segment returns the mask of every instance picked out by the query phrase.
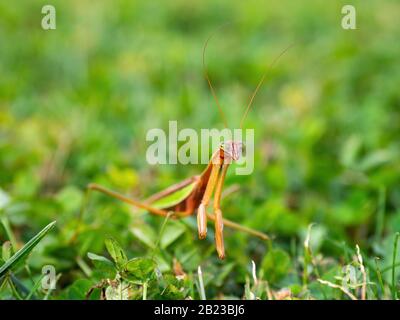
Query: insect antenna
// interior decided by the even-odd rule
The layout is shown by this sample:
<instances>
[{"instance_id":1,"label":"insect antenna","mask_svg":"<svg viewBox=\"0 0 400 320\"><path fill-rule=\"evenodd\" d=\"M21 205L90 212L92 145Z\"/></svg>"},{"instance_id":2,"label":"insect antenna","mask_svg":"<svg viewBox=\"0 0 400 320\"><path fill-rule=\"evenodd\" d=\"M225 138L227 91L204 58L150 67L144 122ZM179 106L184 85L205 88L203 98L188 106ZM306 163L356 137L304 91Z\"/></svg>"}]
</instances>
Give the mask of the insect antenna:
<instances>
[{"instance_id":1,"label":"insect antenna","mask_svg":"<svg viewBox=\"0 0 400 320\"><path fill-rule=\"evenodd\" d=\"M207 46L209 42L213 36L213 33L206 41L204 46L203 49L203 53L202 57L204 74L210 88L211 92L218 107L219 112L222 119L224 123L225 128L229 128L228 127L225 115L220 105L219 101L217 97L211 81L208 75L208 74L205 61L205 54Z\"/></svg>"},{"instance_id":2,"label":"insect antenna","mask_svg":"<svg viewBox=\"0 0 400 320\"><path fill-rule=\"evenodd\" d=\"M252 105L254 99L260 88L264 82L267 75L269 71L273 68L276 63L288 50L292 48L295 44L292 44L286 48L278 55L267 69L265 73L264 73L250 98L250 99L240 123L240 129L242 129L244 121L245 120L250 109Z\"/></svg>"}]
</instances>

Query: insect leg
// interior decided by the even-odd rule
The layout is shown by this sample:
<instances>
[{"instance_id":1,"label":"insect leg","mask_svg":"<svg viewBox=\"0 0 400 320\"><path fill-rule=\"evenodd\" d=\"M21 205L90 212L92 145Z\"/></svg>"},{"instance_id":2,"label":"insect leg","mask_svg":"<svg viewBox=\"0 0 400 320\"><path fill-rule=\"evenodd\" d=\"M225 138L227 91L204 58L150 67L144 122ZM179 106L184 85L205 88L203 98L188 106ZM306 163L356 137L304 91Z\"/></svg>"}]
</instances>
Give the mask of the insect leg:
<instances>
[{"instance_id":1,"label":"insect leg","mask_svg":"<svg viewBox=\"0 0 400 320\"><path fill-rule=\"evenodd\" d=\"M152 207L152 206L146 203L135 200L131 198L129 198L119 193L106 188L100 185L96 184L89 184L88 187L89 190L94 190L100 192L124 202L139 208L146 210L155 215L163 216L167 216L168 215L168 211Z\"/></svg>"},{"instance_id":2,"label":"insect leg","mask_svg":"<svg viewBox=\"0 0 400 320\"><path fill-rule=\"evenodd\" d=\"M217 163L212 165L212 170L202 199L200 204L198 208L197 219L199 239L205 239L207 232L207 217L206 210L213 192L215 186L217 182L218 177L221 166L221 164Z\"/></svg>"},{"instance_id":3,"label":"insect leg","mask_svg":"<svg viewBox=\"0 0 400 320\"><path fill-rule=\"evenodd\" d=\"M87 186L86 193L77 220L78 220L78 224L75 231L70 240L70 243L72 243L76 240L78 235L80 232L80 225L82 221L88 203L90 198L91 192L94 191L100 192L106 195L124 202L139 208L146 210L152 214L160 216L167 216L169 213L169 211L152 207L149 203L141 202L125 196L119 193L106 188L100 185L91 183Z\"/></svg>"},{"instance_id":4,"label":"insect leg","mask_svg":"<svg viewBox=\"0 0 400 320\"><path fill-rule=\"evenodd\" d=\"M215 215L215 242L218 255L220 259L224 259L225 255L224 243L223 236L223 223L222 212L220 208L221 197L223 185L229 164L224 164L221 171L216 187L214 198L214 203L213 207Z\"/></svg>"},{"instance_id":5,"label":"insect leg","mask_svg":"<svg viewBox=\"0 0 400 320\"><path fill-rule=\"evenodd\" d=\"M222 219L225 226L251 235L259 238L263 240L269 240L270 238L269 236L264 233L250 228L239 224L230 220L226 219ZM207 212L207 217L212 221L216 221L216 217L214 214L208 213Z\"/></svg>"}]
</instances>

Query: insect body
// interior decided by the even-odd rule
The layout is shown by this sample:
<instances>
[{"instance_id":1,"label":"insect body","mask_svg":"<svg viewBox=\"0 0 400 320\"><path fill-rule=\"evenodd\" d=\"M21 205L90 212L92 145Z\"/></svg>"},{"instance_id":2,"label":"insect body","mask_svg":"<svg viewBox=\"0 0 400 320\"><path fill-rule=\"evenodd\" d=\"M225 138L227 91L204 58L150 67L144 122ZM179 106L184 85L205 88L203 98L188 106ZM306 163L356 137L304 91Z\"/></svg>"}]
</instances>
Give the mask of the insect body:
<instances>
[{"instance_id":1,"label":"insect body","mask_svg":"<svg viewBox=\"0 0 400 320\"><path fill-rule=\"evenodd\" d=\"M223 144L213 155L208 165L201 175L194 176L170 187L152 196L143 202L139 202L96 184L89 184L88 189L99 191L119 199L130 204L148 211L153 214L163 216L171 215L173 217L184 217L192 215L197 211L197 216L198 234L200 239L205 239L207 232L207 219L214 221L215 227L215 238L216 246L219 258L223 259L225 255L223 236L223 228L224 224L230 227L244 231L264 239L268 238L265 234L239 225L228 220L223 219L220 205L223 185L227 170L232 161L236 161L240 159L242 148L242 142L229 141ZM208 213L208 206L213 194L214 195L213 208L213 213Z\"/></svg>"},{"instance_id":2,"label":"insect body","mask_svg":"<svg viewBox=\"0 0 400 320\"><path fill-rule=\"evenodd\" d=\"M242 155L243 142L237 141L225 141L214 153L204 171L199 175L191 177L179 183L175 184L143 201L138 201L106 188L97 184L89 184L88 190L98 191L137 207L145 210L152 214L162 216L170 216L178 218L189 216L197 212L198 237L203 240L207 234L207 224L208 220L213 221L215 226L215 243L219 258L224 259L225 253L223 234L223 229L224 225L237 230L243 231L265 240L269 237L263 233L256 231L223 218L221 207L221 198L224 181L229 165L234 161L239 160ZM206 78L219 110L224 121L225 127L227 127L226 121L205 67L205 50L210 37L205 44L203 51L203 64ZM262 77L251 97L241 121L241 128L254 99L254 98L266 76L266 72ZM211 214L208 207L213 196L213 205ZM275 63L280 56L289 49L289 47L281 53L271 66Z\"/></svg>"}]
</instances>

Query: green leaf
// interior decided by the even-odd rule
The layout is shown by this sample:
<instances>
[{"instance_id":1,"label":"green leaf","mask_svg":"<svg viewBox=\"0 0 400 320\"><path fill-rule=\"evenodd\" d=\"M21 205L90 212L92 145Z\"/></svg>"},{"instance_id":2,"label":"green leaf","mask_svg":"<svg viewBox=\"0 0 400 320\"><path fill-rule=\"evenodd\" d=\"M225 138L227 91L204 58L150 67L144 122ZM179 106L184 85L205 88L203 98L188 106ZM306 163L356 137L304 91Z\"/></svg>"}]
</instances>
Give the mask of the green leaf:
<instances>
[{"instance_id":1,"label":"green leaf","mask_svg":"<svg viewBox=\"0 0 400 320\"><path fill-rule=\"evenodd\" d=\"M289 255L283 250L279 249L273 249L267 253L262 262L262 268L264 272L265 278L271 283L275 283L284 277L289 271L290 265L291 263Z\"/></svg>"},{"instance_id":2,"label":"green leaf","mask_svg":"<svg viewBox=\"0 0 400 320\"><path fill-rule=\"evenodd\" d=\"M148 258L134 258L127 262L124 267L125 273L126 278L131 281L137 281L142 282L146 281L150 279L154 276L154 271L157 266L155 260Z\"/></svg>"},{"instance_id":3,"label":"green leaf","mask_svg":"<svg viewBox=\"0 0 400 320\"><path fill-rule=\"evenodd\" d=\"M115 286L111 285L107 287L105 293L107 301L108 300L129 300L129 283L121 281L117 286Z\"/></svg>"},{"instance_id":4,"label":"green leaf","mask_svg":"<svg viewBox=\"0 0 400 320\"><path fill-rule=\"evenodd\" d=\"M1 188L0 190L0 210L4 209L10 202L10 198L7 193L5 193Z\"/></svg>"},{"instance_id":5,"label":"green leaf","mask_svg":"<svg viewBox=\"0 0 400 320\"><path fill-rule=\"evenodd\" d=\"M184 285L183 281L176 279L176 277L172 275L168 274L164 276L164 281L165 287L161 286L159 287L160 296L156 298L159 299L166 299L171 300L184 299L187 292L185 292Z\"/></svg>"},{"instance_id":6,"label":"green leaf","mask_svg":"<svg viewBox=\"0 0 400 320\"><path fill-rule=\"evenodd\" d=\"M12 252L12 245L10 241L7 241L3 243L2 250L2 259L5 261L9 260L11 256Z\"/></svg>"},{"instance_id":7,"label":"green leaf","mask_svg":"<svg viewBox=\"0 0 400 320\"><path fill-rule=\"evenodd\" d=\"M367 171L384 164L393 160L398 155L392 150L388 150L384 149L386 150L378 150L371 153L366 156L359 164L359 168L364 171Z\"/></svg>"},{"instance_id":8,"label":"green leaf","mask_svg":"<svg viewBox=\"0 0 400 320\"><path fill-rule=\"evenodd\" d=\"M63 212L70 213L72 213L78 210L79 210L83 197L82 191L76 187L72 186L68 186L63 188L60 192L58 192L55 198L60 205L62 206Z\"/></svg>"},{"instance_id":9,"label":"green leaf","mask_svg":"<svg viewBox=\"0 0 400 320\"><path fill-rule=\"evenodd\" d=\"M95 262L101 262L111 266L113 266L113 264L110 260L103 256L98 255L90 252L89 251L87 255L89 259Z\"/></svg>"},{"instance_id":10,"label":"green leaf","mask_svg":"<svg viewBox=\"0 0 400 320\"><path fill-rule=\"evenodd\" d=\"M56 222L57 221L53 221L53 222L49 224L43 229L18 251L8 260L5 263L1 268L0 266L0 277L4 276L3 275L14 267L26 257L33 249L43 238L54 226Z\"/></svg>"},{"instance_id":11,"label":"green leaf","mask_svg":"<svg viewBox=\"0 0 400 320\"><path fill-rule=\"evenodd\" d=\"M220 286L222 286L224 281L229 274L230 274L232 270L235 265L236 264L232 262L225 265L220 269L216 275L214 280L214 284L219 287Z\"/></svg>"},{"instance_id":12,"label":"green leaf","mask_svg":"<svg viewBox=\"0 0 400 320\"><path fill-rule=\"evenodd\" d=\"M109 239L106 239L105 243L107 250L114 261L116 265L119 269L125 264L126 264L128 260L127 257L122 248L116 240L112 238L107 238Z\"/></svg>"},{"instance_id":13,"label":"green leaf","mask_svg":"<svg viewBox=\"0 0 400 320\"><path fill-rule=\"evenodd\" d=\"M359 152L361 147L362 141L359 136L355 135L354 135L349 138L343 143L342 149L339 155L339 159L342 165L343 165L348 168L349 168L355 164L357 156Z\"/></svg>"},{"instance_id":14,"label":"green leaf","mask_svg":"<svg viewBox=\"0 0 400 320\"><path fill-rule=\"evenodd\" d=\"M92 260L92 261L95 266L97 270L101 272L103 277L112 278L115 276L115 267L112 261L108 259L105 257L98 255L89 252L87 255L90 260Z\"/></svg>"},{"instance_id":15,"label":"green leaf","mask_svg":"<svg viewBox=\"0 0 400 320\"><path fill-rule=\"evenodd\" d=\"M92 282L86 279L78 279L71 285L67 288L66 293L66 299L71 300L83 300L86 298L86 294L92 286Z\"/></svg>"},{"instance_id":16,"label":"green leaf","mask_svg":"<svg viewBox=\"0 0 400 320\"><path fill-rule=\"evenodd\" d=\"M169 223L165 228L160 242L161 248L165 249L167 247L171 244L182 235L185 231L185 226L178 222L174 222L170 221Z\"/></svg>"},{"instance_id":17,"label":"green leaf","mask_svg":"<svg viewBox=\"0 0 400 320\"><path fill-rule=\"evenodd\" d=\"M150 248L154 249L155 247L156 239L157 237L153 229L147 225L142 225L138 227L133 227L130 229L133 235L140 241L146 245Z\"/></svg>"},{"instance_id":18,"label":"green leaf","mask_svg":"<svg viewBox=\"0 0 400 320\"><path fill-rule=\"evenodd\" d=\"M113 165L109 167L108 166L107 172L108 176L111 180L112 184L119 188L128 190L135 187L138 183L138 175L136 171L131 168L119 168Z\"/></svg>"}]
</instances>

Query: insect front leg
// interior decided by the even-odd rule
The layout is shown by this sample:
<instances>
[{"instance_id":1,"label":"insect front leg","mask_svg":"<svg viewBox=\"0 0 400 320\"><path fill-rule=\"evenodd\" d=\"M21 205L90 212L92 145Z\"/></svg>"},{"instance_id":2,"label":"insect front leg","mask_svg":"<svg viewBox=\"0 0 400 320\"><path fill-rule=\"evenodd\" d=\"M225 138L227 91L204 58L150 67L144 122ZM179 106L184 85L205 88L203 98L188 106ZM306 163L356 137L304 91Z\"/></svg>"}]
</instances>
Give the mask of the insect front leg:
<instances>
[{"instance_id":1,"label":"insect front leg","mask_svg":"<svg viewBox=\"0 0 400 320\"><path fill-rule=\"evenodd\" d=\"M219 173L221 167L222 166L218 163L212 165L211 173L202 199L200 204L198 208L197 219L199 239L205 239L207 232L207 207L211 198L214 188L217 182Z\"/></svg>"},{"instance_id":2,"label":"insect front leg","mask_svg":"<svg viewBox=\"0 0 400 320\"><path fill-rule=\"evenodd\" d=\"M224 227L223 221L222 212L220 207L221 197L223 185L229 164L224 164L222 167L221 173L218 180L214 197L214 201L213 206L215 218L214 222L215 224L215 240L217 252L220 259L224 259L225 255L224 243L223 236L223 225Z\"/></svg>"}]
</instances>

